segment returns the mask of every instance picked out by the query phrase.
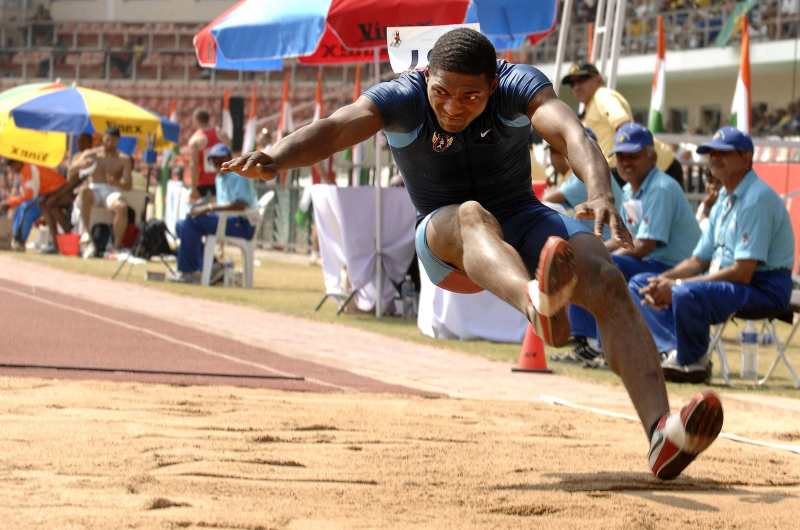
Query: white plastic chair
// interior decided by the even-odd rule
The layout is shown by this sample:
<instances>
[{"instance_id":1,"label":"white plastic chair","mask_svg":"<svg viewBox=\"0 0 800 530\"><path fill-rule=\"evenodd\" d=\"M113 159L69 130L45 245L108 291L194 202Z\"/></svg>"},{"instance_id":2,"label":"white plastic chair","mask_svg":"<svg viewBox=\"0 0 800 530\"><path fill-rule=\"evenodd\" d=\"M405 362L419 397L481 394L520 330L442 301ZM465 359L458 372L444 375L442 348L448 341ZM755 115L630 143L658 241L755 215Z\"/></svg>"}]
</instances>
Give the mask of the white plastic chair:
<instances>
[{"instance_id":1,"label":"white plastic chair","mask_svg":"<svg viewBox=\"0 0 800 530\"><path fill-rule=\"evenodd\" d=\"M268 191L259 199L257 208L240 212L216 212L219 218L216 234L206 236L204 246L203 267L201 277L201 285L210 286L212 268L217 244L221 246L230 245L239 248L241 252L244 271L244 287L253 288L253 278L255 243L255 235L250 239L229 236L225 234L228 219L232 217L245 216L257 231L267 207L275 195L275 191Z\"/></svg>"}]
</instances>

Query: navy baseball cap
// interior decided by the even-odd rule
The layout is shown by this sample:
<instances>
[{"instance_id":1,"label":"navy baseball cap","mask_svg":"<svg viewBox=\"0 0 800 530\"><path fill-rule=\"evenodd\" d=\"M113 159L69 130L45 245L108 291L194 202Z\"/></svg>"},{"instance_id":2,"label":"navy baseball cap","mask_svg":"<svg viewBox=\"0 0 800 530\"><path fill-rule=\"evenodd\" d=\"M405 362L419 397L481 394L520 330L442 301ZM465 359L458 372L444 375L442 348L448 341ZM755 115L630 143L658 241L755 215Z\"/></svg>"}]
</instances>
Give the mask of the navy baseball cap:
<instances>
[{"instance_id":1,"label":"navy baseball cap","mask_svg":"<svg viewBox=\"0 0 800 530\"><path fill-rule=\"evenodd\" d=\"M617 131L614 138L615 143L612 150L613 153L638 153L647 146L652 146L654 142L652 133L646 127L634 122L630 122L621 126Z\"/></svg>"},{"instance_id":2,"label":"navy baseball cap","mask_svg":"<svg viewBox=\"0 0 800 530\"><path fill-rule=\"evenodd\" d=\"M233 155L229 147L222 143L217 143L208 150L206 157L209 158L223 158L228 157Z\"/></svg>"},{"instance_id":3,"label":"navy baseball cap","mask_svg":"<svg viewBox=\"0 0 800 530\"><path fill-rule=\"evenodd\" d=\"M706 154L712 151L721 151L730 152L734 151L745 152L753 152L754 149L752 140L750 136L742 131L732 126L726 126L719 129L713 136L710 142L701 145L695 150L699 154Z\"/></svg>"}]
</instances>

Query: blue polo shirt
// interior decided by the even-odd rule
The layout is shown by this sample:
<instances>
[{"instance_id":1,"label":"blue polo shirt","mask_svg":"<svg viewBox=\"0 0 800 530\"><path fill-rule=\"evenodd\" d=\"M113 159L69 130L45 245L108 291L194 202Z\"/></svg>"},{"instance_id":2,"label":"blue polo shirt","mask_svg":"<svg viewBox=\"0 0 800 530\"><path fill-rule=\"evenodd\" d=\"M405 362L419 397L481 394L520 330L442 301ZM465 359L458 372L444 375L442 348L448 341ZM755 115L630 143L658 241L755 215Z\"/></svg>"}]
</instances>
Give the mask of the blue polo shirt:
<instances>
[{"instance_id":1,"label":"blue polo shirt","mask_svg":"<svg viewBox=\"0 0 800 530\"><path fill-rule=\"evenodd\" d=\"M574 208L588 199L587 189L584 183L572 172L571 172L559 187L559 191L564 195L569 207ZM623 202L623 194L622 190L614 178L610 177L611 185L611 189L613 194L616 207L620 208Z\"/></svg>"},{"instance_id":2,"label":"blue polo shirt","mask_svg":"<svg viewBox=\"0 0 800 530\"><path fill-rule=\"evenodd\" d=\"M713 268L723 268L732 266L736 260L758 260L758 271L775 270L791 270L793 263L794 239L789 216L781 198L751 170L745 176L730 195L724 187L720 192L719 196L709 215L709 225L692 254L702 260L711 262Z\"/></svg>"},{"instance_id":3,"label":"blue polo shirt","mask_svg":"<svg viewBox=\"0 0 800 530\"><path fill-rule=\"evenodd\" d=\"M674 179L655 166L646 177L638 191L634 193L631 184L626 184L623 189L624 199L620 212L633 239L657 240L657 247L643 259L657 261L672 266L689 257L700 236L701 232L692 209L683 191Z\"/></svg>"},{"instance_id":4,"label":"blue polo shirt","mask_svg":"<svg viewBox=\"0 0 800 530\"><path fill-rule=\"evenodd\" d=\"M256 200L254 191L252 181L233 172L227 172L218 174L215 180L215 191L217 204L222 205L226 205L238 202L244 202L251 208L256 206Z\"/></svg>"}]
</instances>

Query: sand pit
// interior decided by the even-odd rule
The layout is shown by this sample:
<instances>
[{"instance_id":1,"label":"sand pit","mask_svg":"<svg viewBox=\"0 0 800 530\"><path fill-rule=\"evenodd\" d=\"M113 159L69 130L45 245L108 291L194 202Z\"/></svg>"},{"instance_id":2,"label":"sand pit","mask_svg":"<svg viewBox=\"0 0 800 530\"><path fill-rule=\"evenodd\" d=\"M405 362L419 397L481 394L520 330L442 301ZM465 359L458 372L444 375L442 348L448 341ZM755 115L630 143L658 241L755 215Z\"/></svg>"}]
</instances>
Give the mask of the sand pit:
<instances>
[{"instance_id":1,"label":"sand pit","mask_svg":"<svg viewBox=\"0 0 800 530\"><path fill-rule=\"evenodd\" d=\"M3 491L0 513L5 528L234 528L238 529L511 528L794 528L800 508L800 456L721 440L679 480L663 484L650 476L645 463L646 442L637 424L546 404L348 393L318 394L226 387L191 387L108 382L2 378L1 435Z\"/></svg>"}]
</instances>

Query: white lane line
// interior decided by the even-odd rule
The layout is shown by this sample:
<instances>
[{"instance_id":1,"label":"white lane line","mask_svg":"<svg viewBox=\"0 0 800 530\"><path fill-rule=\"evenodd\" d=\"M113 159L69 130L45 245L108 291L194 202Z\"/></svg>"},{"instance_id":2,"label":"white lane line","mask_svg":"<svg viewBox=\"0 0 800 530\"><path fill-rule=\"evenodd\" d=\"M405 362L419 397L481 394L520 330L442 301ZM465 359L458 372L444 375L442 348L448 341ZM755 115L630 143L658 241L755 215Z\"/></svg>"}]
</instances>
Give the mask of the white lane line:
<instances>
[{"instance_id":1,"label":"white lane line","mask_svg":"<svg viewBox=\"0 0 800 530\"><path fill-rule=\"evenodd\" d=\"M556 396L546 395L540 395L538 399L552 405L561 406L605 416L624 419L636 422L639 422L639 418L635 416L627 414L615 412L599 408L582 405L574 403ZM735 442L790 452L800 455L800 445L784 444L777 443L747 438L731 433L723 432L718 436Z\"/></svg>"},{"instance_id":2,"label":"white lane line","mask_svg":"<svg viewBox=\"0 0 800 530\"><path fill-rule=\"evenodd\" d=\"M261 363L250 361L212 350L190 342L184 341L168 335L107 317L85 310L62 304L36 296L0 286L0 290L41 303L83 315L133 331L146 334L167 342L193 349L209 356L226 360L241 365L255 368L277 374L292 377L300 377L296 374L282 371ZM354 391L354 388L338 385L313 378L305 377L305 380L312 383L345 391Z\"/></svg>"}]
</instances>

